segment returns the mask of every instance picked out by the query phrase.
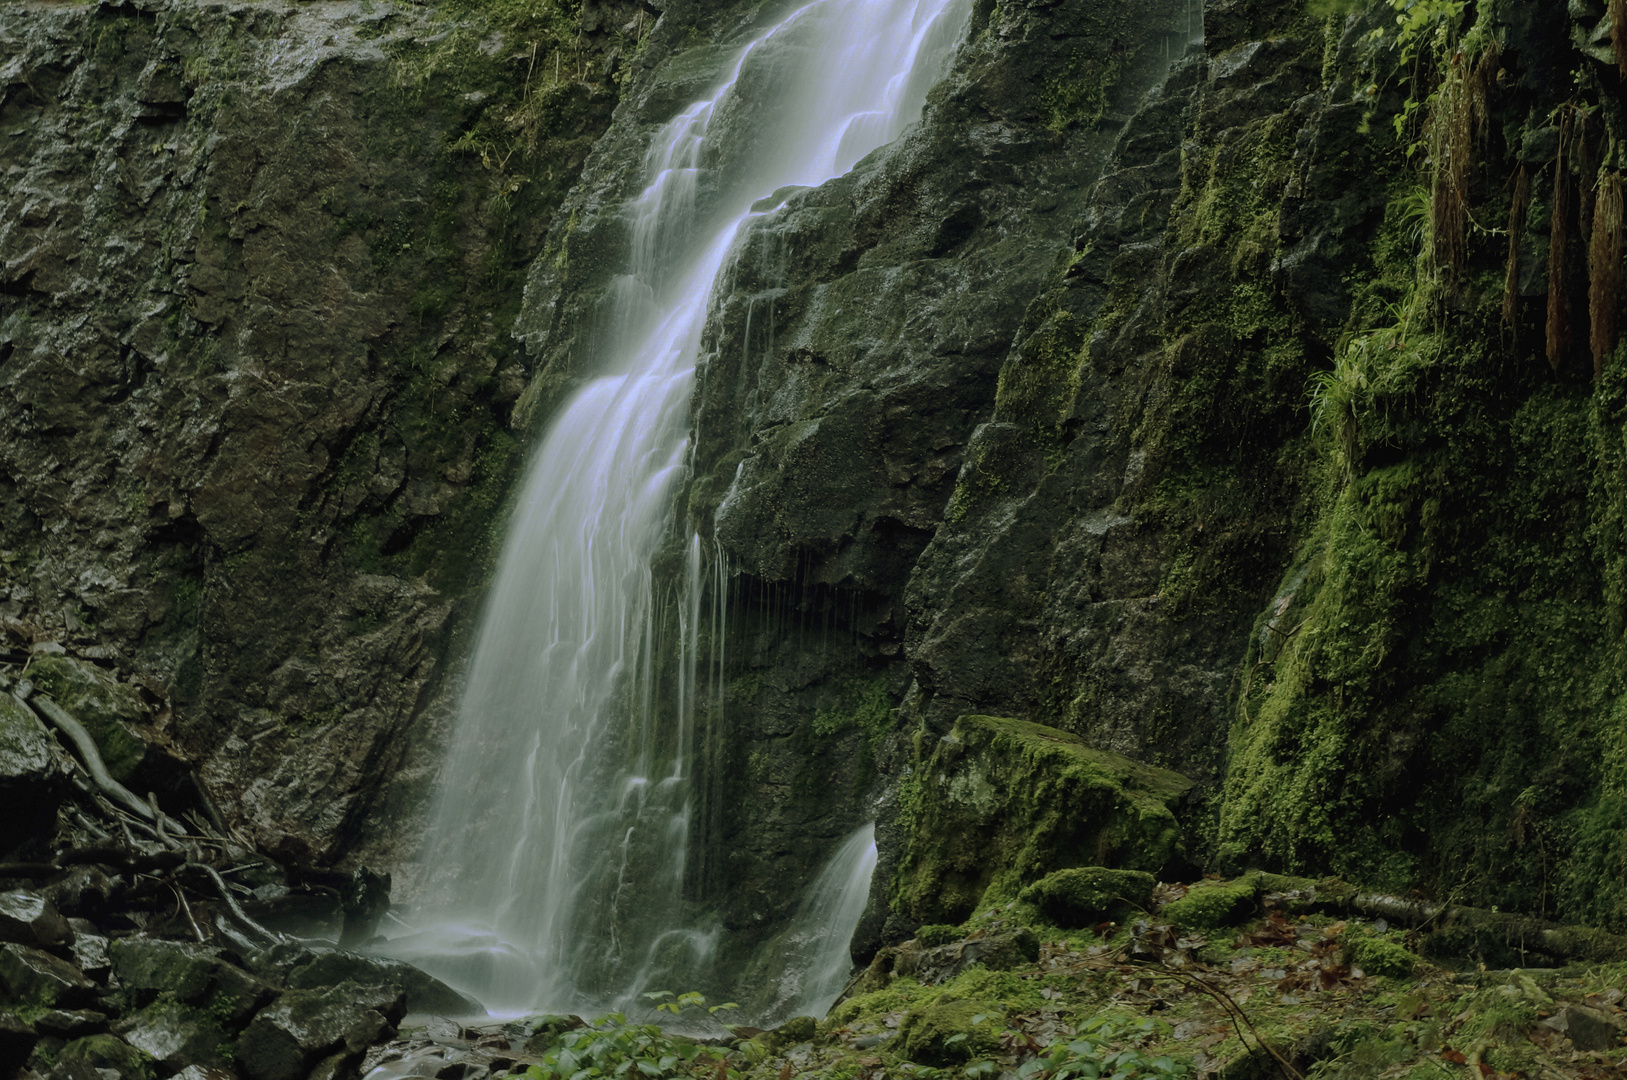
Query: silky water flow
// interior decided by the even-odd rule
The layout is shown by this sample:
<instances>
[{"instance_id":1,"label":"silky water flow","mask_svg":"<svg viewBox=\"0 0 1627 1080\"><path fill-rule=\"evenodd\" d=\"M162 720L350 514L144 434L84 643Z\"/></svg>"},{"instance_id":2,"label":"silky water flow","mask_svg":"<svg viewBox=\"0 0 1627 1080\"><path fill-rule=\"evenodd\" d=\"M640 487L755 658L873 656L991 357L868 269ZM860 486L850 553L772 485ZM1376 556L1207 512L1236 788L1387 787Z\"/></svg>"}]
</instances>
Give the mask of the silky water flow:
<instances>
[{"instance_id":1,"label":"silky water flow","mask_svg":"<svg viewBox=\"0 0 1627 1080\"><path fill-rule=\"evenodd\" d=\"M669 588L655 582L650 562L672 524L671 494L687 463L690 396L707 308L737 239L765 196L839 176L914 121L964 31L971 0L813 0L742 46L714 90L659 129L647 154L645 189L625 209L632 236L630 264L618 279L595 378L559 411L531 461L487 603L424 851L443 905L386 946L503 1013L626 1008L651 987L682 991L707 984L718 932L681 902L692 805L691 750L704 613L715 623L706 637L721 649L720 560L704 556L699 535L689 539L684 580ZM868 826L845 843L817 879L787 933L776 1013L823 1012L842 987L850 938L864 907L876 850ZM680 641L673 659L656 627L676 622ZM721 657L711 656L705 668L721 673Z\"/></svg>"}]
</instances>

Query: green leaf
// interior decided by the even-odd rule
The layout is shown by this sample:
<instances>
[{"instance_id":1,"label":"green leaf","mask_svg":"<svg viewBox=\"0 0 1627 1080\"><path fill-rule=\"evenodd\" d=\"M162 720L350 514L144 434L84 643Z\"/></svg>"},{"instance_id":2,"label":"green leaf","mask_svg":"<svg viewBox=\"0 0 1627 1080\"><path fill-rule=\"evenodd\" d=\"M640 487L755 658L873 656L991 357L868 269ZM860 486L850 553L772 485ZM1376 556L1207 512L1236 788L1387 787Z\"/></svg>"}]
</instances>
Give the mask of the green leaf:
<instances>
[{"instance_id":1,"label":"green leaf","mask_svg":"<svg viewBox=\"0 0 1627 1080\"><path fill-rule=\"evenodd\" d=\"M657 1065L645 1059L639 1059L636 1064L639 1071L648 1076L655 1077L659 1077L662 1071Z\"/></svg>"},{"instance_id":2,"label":"green leaf","mask_svg":"<svg viewBox=\"0 0 1627 1080\"><path fill-rule=\"evenodd\" d=\"M664 998L673 997L672 991L661 990L663 991L652 991L644 993L642 996L649 1000L658 1000Z\"/></svg>"}]
</instances>

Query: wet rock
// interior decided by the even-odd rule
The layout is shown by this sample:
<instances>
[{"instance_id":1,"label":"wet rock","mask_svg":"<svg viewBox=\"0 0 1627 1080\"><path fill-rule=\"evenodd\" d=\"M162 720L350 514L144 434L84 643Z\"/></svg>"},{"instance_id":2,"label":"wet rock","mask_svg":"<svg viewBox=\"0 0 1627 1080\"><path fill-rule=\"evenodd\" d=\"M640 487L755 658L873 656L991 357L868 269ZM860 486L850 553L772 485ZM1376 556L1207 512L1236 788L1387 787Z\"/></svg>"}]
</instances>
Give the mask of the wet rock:
<instances>
[{"instance_id":1,"label":"wet rock","mask_svg":"<svg viewBox=\"0 0 1627 1080\"><path fill-rule=\"evenodd\" d=\"M71 1039L106 1031L108 1026L107 1014L93 1010L74 1010L70 1011L53 1009L45 1012L34 1020L34 1025L40 1033Z\"/></svg>"},{"instance_id":2,"label":"wet rock","mask_svg":"<svg viewBox=\"0 0 1627 1080\"><path fill-rule=\"evenodd\" d=\"M322 1060L340 1053L360 1055L366 1046L386 1036L392 1029L382 1014L357 1000L368 991L351 982L320 990L289 990L255 1016L236 1043L236 1062L248 1080L301 1080Z\"/></svg>"},{"instance_id":3,"label":"wet rock","mask_svg":"<svg viewBox=\"0 0 1627 1080\"><path fill-rule=\"evenodd\" d=\"M155 1074L151 1057L111 1034L99 1034L78 1039L66 1044L58 1054L59 1066L86 1066L98 1070L110 1070L121 1080L152 1080Z\"/></svg>"},{"instance_id":4,"label":"wet rock","mask_svg":"<svg viewBox=\"0 0 1627 1080\"><path fill-rule=\"evenodd\" d=\"M26 945L46 948L71 944L74 938L73 930L51 902L40 894L21 890L0 893L0 941L8 941Z\"/></svg>"},{"instance_id":5,"label":"wet rock","mask_svg":"<svg viewBox=\"0 0 1627 1080\"><path fill-rule=\"evenodd\" d=\"M96 988L77 968L65 961L42 951L13 943L0 944L0 982L4 987L9 1001L26 1005L72 1009L92 1003Z\"/></svg>"},{"instance_id":6,"label":"wet rock","mask_svg":"<svg viewBox=\"0 0 1627 1080\"><path fill-rule=\"evenodd\" d=\"M48 781L51 770L51 736L34 712L10 693L0 693L0 790L37 788Z\"/></svg>"},{"instance_id":7,"label":"wet rock","mask_svg":"<svg viewBox=\"0 0 1627 1080\"><path fill-rule=\"evenodd\" d=\"M485 1016L485 1010L480 1004L413 966L397 960L365 956L344 951L316 948L306 949L298 960L288 960L294 953L286 947L278 946L285 950L278 960L265 962L286 968L285 981L291 989L313 989L334 986L347 981L367 987L393 987L403 994L406 1011L456 1016ZM392 1016L391 1023L399 1022L399 1016Z\"/></svg>"},{"instance_id":8,"label":"wet rock","mask_svg":"<svg viewBox=\"0 0 1627 1080\"><path fill-rule=\"evenodd\" d=\"M207 1004L210 1012L228 1024L244 1020L275 992L259 979L222 959L219 949L190 943L133 937L113 942L109 950L114 971L123 987L139 1005L147 1005L163 994L187 1004Z\"/></svg>"},{"instance_id":9,"label":"wet rock","mask_svg":"<svg viewBox=\"0 0 1627 1080\"><path fill-rule=\"evenodd\" d=\"M77 923L81 925L74 926L75 935L71 948L75 962L85 976L101 982L111 971L111 961L108 955L109 939L93 932L96 928L85 920L70 920L70 925Z\"/></svg>"},{"instance_id":10,"label":"wet rock","mask_svg":"<svg viewBox=\"0 0 1627 1080\"><path fill-rule=\"evenodd\" d=\"M222 1021L210 1012L182 1004L165 995L145 1008L122 1019L115 1030L130 1044L170 1070L196 1065L204 1067L221 1067L229 1064L229 1054L223 1054L222 1049L232 1032Z\"/></svg>"}]
</instances>

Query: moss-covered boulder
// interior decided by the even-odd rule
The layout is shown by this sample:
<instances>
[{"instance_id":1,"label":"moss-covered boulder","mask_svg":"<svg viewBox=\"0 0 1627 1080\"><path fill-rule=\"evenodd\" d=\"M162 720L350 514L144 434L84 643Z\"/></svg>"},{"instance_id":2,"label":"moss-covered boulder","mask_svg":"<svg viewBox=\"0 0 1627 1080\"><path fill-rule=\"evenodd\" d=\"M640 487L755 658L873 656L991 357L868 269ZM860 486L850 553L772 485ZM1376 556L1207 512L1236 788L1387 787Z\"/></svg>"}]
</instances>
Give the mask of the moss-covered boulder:
<instances>
[{"instance_id":1,"label":"moss-covered boulder","mask_svg":"<svg viewBox=\"0 0 1627 1080\"><path fill-rule=\"evenodd\" d=\"M61 1051L58 1060L62 1065L70 1067L69 1075L81 1075L82 1071L71 1071L71 1066L77 1063L89 1067L90 1075L97 1075L99 1070L107 1070L124 1080L152 1080L155 1074L152 1057L111 1034L97 1034L78 1039L68 1043Z\"/></svg>"},{"instance_id":2,"label":"moss-covered boulder","mask_svg":"<svg viewBox=\"0 0 1627 1080\"><path fill-rule=\"evenodd\" d=\"M1003 1030L1004 1015L997 1007L981 1001L940 999L920 1009L907 1012L900 1022L898 1036L907 1060L930 1065L947 1065L990 1053L997 1049L999 1033Z\"/></svg>"},{"instance_id":3,"label":"moss-covered boulder","mask_svg":"<svg viewBox=\"0 0 1627 1080\"><path fill-rule=\"evenodd\" d=\"M1211 929L1244 920L1254 913L1260 884L1257 876L1250 874L1232 881L1205 881L1193 885L1186 895L1165 905L1160 912L1164 918L1186 929Z\"/></svg>"},{"instance_id":4,"label":"moss-covered boulder","mask_svg":"<svg viewBox=\"0 0 1627 1080\"><path fill-rule=\"evenodd\" d=\"M50 736L34 714L10 693L0 693L0 791L7 794L16 789L34 790L48 782L51 763L49 748Z\"/></svg>"},{"instance_id":5,"label":"moss-covered boulder","mask_svg":"<svg viewBox=\"0 0 1627 1080\"><path fill-rule=\"evenodd\" d=\"M901 801L909 838L893 888L893 906L917 921L942 923L964 921L985 895L1013 899L1024 886L1060 869L1094 866L1156 872L1179 851L1180 830L1171 808L1192 785L1186 777L1088 746L1071 733L1024 721L973 715L960 717L906 787Z\"/></svg>"},{"instance_id":6,"label":"moss-covered boulder","mask_svg":"<svg viewBox=\"0 0 1627 1080\"><path fill-rule=\"evenodd\" d=\"M1045 915L1061 927L1078 927L1093 923L1125 906L1139 907L1146 904L1156 883L1154 875L1142 871L1113 869L1101 867L1081 867L1055 871L1023 890L1019 898L1033 904Z\"/></svg>"}]
</instances>

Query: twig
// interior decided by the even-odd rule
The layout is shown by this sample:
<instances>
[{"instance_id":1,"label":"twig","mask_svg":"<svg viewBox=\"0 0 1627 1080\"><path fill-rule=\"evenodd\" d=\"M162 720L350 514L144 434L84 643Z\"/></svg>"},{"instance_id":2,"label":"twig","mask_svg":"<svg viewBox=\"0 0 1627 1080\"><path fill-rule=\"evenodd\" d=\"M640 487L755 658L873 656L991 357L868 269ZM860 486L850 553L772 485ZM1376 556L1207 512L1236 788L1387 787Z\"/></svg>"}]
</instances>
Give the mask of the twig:
<instances>
[{"instance_id":1,"label":"twig","mask_svg":"<svg viewBox=\"0 0 1627 1080\"><path fill-rule=\"evenodd\" d=\"M205 938L193 915L191 908L187 902L182 889L172 884L181 908L197 939L200 944L205 943Z\"/></svg>"},{"instance_id":2,"label":"twig","mask_svg":"<svg viewBox=\"0 0 1627 1080\"><path fill-rule=\"evenodd\" d=\"M1177 970L1161 962L1133 961L1130 961L1196 987L1219 1003L1237 1031L1240 1042L1246 1047L1247 1041L1243 1036L1242 1028L1246 1026L1258 1046L1271 1057L1286 1080L1305 1080L1304 1075L1262 1037L1240 1005L1224 991L1191 973Z\"/></svg>"}]
</instances>

